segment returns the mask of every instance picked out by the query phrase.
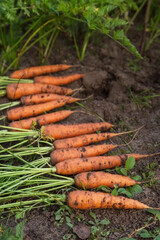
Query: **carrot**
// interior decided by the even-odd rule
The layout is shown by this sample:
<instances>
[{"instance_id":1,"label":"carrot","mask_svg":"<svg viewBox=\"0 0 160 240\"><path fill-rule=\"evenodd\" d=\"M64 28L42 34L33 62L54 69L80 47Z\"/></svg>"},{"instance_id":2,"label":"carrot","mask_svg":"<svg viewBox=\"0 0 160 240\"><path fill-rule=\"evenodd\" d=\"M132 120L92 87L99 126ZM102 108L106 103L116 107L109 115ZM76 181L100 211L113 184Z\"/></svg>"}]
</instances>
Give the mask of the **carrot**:
<instances>
[{"instance_id":1,"label":"carrot","mask_svg":"<svg viewBox=\"0 0 160 240\"><path fill-rule=\"evenodd\" d=\"M42 133L44 137L58 139L63 138L76 136L88 133L92 133L98 131L104 131L114 126L114 125L111 124L107 122L99 122L97 123L91 123L73 124L68 125L56 124L52 124L44 126L43 131Z\"/></svg>"},{"instance_id":2,"label":"carrot","mask_svg":"<svg viewBox=\"0 0 160 240\"><path fill-rule=\"evenodd\" d=\"M137 182L129 177L116 174L111 174L106 172L100 171L96 171L98 172L84 172L77 174L74 178L75 184L78 188L82 188L89 189L96 188L103 185L104 186L110 187L112 188L116 186L121 187L126 187L130 186L141 183L139 182Z\"/></svg>"},{"instance_id":3,"label":"carrot","mask_svg":"<svg viewBox=\"0 0 160 240\"><path fill-rule=\"evenodd\" d=\"M102 208L129 209L149 209L152 208L136 200L120 196L114 196L108 193L99 192L85 191L81 190L78 190L68 193L67 202L68 206L75 209L91 209Z\"/></svg>"},{"instance_id":4,"label":"carrot","mask_svg":"<svg viewBox=\"0 0 160 240\"><path fill-rule=\"evenodd\" d=\"M35 104L44 103L50 101L61 99L66 99L69 103L70 97L71 96L64 96L56 94L50 93L43 93L39 94L35 94L33 95L22 96L20 100L23 105L31 105ZM77 101L81 99L79 98L77 98Z\"/></svg>"},{"instance_id":5,"label":"carrot","mask_svg":"<svg viewBox=\"0 0 160 240\"><path fill-rule=\"evenodd\" d=\"M50 155L52 165L54 165L59 162L66 160L66 159L81 158L94 156L101 155L117 147L119 145L104 144L102 145L93 145L85 147L73 148L61 149L52 151Z\"/></svg>"},{"instance_id":6,"label":"carrot","mask_svg":"<svg viewBox=\"0 0 160 240\"><path fill-rule=\"evenodd\" d=\"M84 77L85 74L71 74L73 75L63 76L42 76L36 77L34 78L34 82L38 82L47 84L58 85L65 85L81 78Z\"/></svg>"},{"instance_id":7,"label":"carrot","mask_svg":"<svg viewBox=\"0 0 160 240\"><path fill-rule=\"evenodd\" d=\"M32 125L37 127L42 126L46 124L57 122L62 120L66 118L72 114L79 111L62 110L64 111L59 111L47 114L44 114L37 117L34 117L18 121L14 121L9 124L10 127L17 128L27 129L31 129Z\"/></svg>"},{"instance_id":8,"label":"carrot","mask_svg":"<svg viewBox=\"0 0 160 240\"><path fill-rule=\"evenodd\" d=\"M68 100L60 99L58 100L56 100L44 103L33 105L27 106L17 107L8 111L7 114L7 118L10 120L17 120L30 117L39 115L40 114L54 109L57 108L61 107L68 103ZM77 99L71 97L71 100L70 98L69 103L77 101Z\"/></svg>"},{"instance_id":9,"label":"carrot","mask_svg":"<svg viewBox=\"0 0 160 240\"><path fill-rule=\"evenodd\" d=\"M13 100L18 99L25 95L30 95L40 93L54 93L62 95L71 95L73 92L73 90L69 88L60 87L52 85L47 84L35 83L15 83L7 85L6 89L8 98Z\"/></svg>"},{"instance_id":10,"label":"carrot","mask_svg":"<svg viewBox=\"0 0 160 240\"><path fill-rule=\"evenodd\" d=\"M133 156L136 160L141 158L151 156L149 155L144 155L136 154L132 153L134 154L112 155L114 156L101 156L85 158L78 158L65 160L56 164L57 173L59 174L66 175L71 175L83 172L98 170L101 170L109 168L113 168L117 166L120 166L125 163L129 156Z\"/></svg>"},{"instance_id":11,"label":"carrot","mask_svg":"<svg viewBox=\"0 0 160 240\"><path fill-rule=\"evenodd\" d=\"M103 133L87 134L75 137L63 139L57 140L54 141L54 145L56 149L67 148L81 147L87 145L101 141L112 138L113 137L129 133L134 132L132 131L127 131L129 132L115 133Z\"/></svg>"},{"instance_id":12,"label":"carrot","mask_svg":"<svg viewBox=\"0 0 160 240\"><path fill-rule=\"evenodd\" d=\"M63 64L56 64L58 65L53 65L37 66L31 67L23 69L18 70L13 72L10 76L10 78L21 79L30 78L41 75L55 72L62 71L66 70L74 66Z\"/></svg>"}]
</instances>

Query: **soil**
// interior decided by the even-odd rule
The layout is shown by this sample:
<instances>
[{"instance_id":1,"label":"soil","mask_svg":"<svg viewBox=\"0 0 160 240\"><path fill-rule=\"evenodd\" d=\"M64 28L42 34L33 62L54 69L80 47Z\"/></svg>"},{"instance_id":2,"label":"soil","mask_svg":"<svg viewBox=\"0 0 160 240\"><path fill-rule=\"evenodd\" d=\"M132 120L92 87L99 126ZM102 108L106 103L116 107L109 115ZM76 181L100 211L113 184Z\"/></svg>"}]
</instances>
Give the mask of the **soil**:
<instances>
[{"instance_id":1,"label":"soil","mask_svg":"<svg viewBox=\"0 0 160 240\"><path fill-rule=\"evenodd\" d=\"M71 41L61 36L55 45L52 56L46 64L53 64L62 63L78 65L78 67L70 69L62 73L58 73L54 75L61 75L78 72L87 74L83 79L68 85L74 89L82 87L84 90L76 94L77 97L89 97L82 103L90 110L90 114L75 113L62 122L66 124L73 123L97 122L102 119L116 125L113 131L118 132L132 130L142 127L135 135L129 136L117 137L109 141L104 141L104 143L113 143L121 145L117 150L111 152L115 154L128 151L143 154L150 154L160 151L160 136L159 132L160 128L160 97L147 98L143 101L139 96L148 96L160 94L160 72L159 68L160 54L160 49L158 43L154 43L146 54L145 58L137 63L134 63L134 57L123 48L111 40L104 36L98 39L98 43L91 42L88 46L84 60L79 63L75 50ZM118 240L131 234L137 229L142 228L149 218L154 216L147 211L137 210L117 210L111 209L95 210L91 211L96 214L97 224L92 218L89 211L78 211L73 210L69 213L64 210L61 217L61 222L55 220L55 214L60 206L51 206L44 210L40 209L32 210L25 217L27 220L24 227L24 240L35 240L92 239L111 239ZM147 176L152 171L154 174L155 183L151 185L142 185L143 192L139 194L135 194L134 198L148 205L156 208L160 208L160 189L158 183L160 181L159 156L153 156L138 161L131 172L135 175ZM39 64L36 49L21 58L20 68L28 67ZM130 34L131 41L139 49L140 37L133 30ZM91 234L91 227L90 220L94 221L94 226L98 228L96 235ZM17 224L12 216L8 222L8 227L15 227ZM104 219L108 219L110 224L102 226L99 222ZM158 220L147 229L154 230L158 225ZM71 219L72 227L68 226L65 216L67 216ZM141 239L139 235L133 233L132 238ZM108 230L108 236L103 237L101 233ZM125 141L129 145L124 145ZM85 109L78 107L80 109Z\"/></svg>"}]
</instances>

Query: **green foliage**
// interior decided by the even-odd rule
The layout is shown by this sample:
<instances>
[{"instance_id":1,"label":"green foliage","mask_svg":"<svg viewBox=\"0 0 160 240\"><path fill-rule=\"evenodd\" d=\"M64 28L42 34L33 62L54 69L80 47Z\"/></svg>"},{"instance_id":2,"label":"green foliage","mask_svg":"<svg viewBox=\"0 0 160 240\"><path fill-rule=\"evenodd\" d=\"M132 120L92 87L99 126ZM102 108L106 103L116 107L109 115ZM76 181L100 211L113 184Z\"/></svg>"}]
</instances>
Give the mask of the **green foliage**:
<instances>
[{"instance_id":1,"label":"green foliage","mask_svg":"<svg viewBox=\"0 0 160 240\"><path fill-rule=\"evenodd\" d=\"M153 217L149 217L145 223L145 225L140 228L133 231L129 236L130 237L126 237L119 239L122 240L134 240L139 239L139 237L143 239L144 237L144 239L148 238L146 239L159 240L160 238L160 228L153 228L153 226L151 231L150 226L155 225L159 220L160 222L160 212L158 210L152 209L151 209L146 210L155 216ZM136 234L138 238L132 238L133 234L134 235Z\"/></svg>"},{"instance_id":2,"label":"green foliage","mask_svg":"<svg viewBox=\"0 0 160 240\"><path fill-rule=\"evenodd\" d=\"M131 69L135 72L139 71L141 69L139 65L138 66L139 62L139 59L130 59L128 63L128 65L130 68Z\"/></svg>"},{"instance_id":3,"label":"green foliage","mask_svg":"<svg viewBox=\"0 0 160 240\"><path fill-rule=\"evenodd\" d=\"M158 167L156 163L149 163L151 164L147 164L147 167L143 173L142 171L142 176L144 181L148 181L150 182L146 183L147 186L152 187L154 183L155 185L156 181L154 178L155 170L155 168L160 167L159 165Z\"/></svg>"},{"instance_id":4,"label":"green foliage","mask_svg":"<svg viewBox=\"0 0 160 240\"><path fill-rule=\"evenodd\" d=\"M131 170L135 165L135 158L132 156L130 156L127 160L125 166L126 170Z\"/></svg>"},{"instance_id":5,"label":"green foliage","mask_svg":"<svg viewBox=\"0 0 160 240\"><path fill-rule=\"evenodd\" d=\"M130 95L131 100L137 105L138 109L142 109L144 107L151 108L151 99L154 98L160 97L160 94L154 94L152 90L150 89L148 89L139 93L140 94L132 94L134 93L130 90L132 89L129 89Z\"/></svg>"},{"instance_id":6,"label":"green foliage","mask_svg":"<svg viewBox=\"0 0 160 240\"><path fill-rule=\"evenodd\" d=\"M3 73L7 71L12 67L17 68L21 57L29 48L38 43L38 49L41 62L44 63L49 56L53 47L59 31L68 33L73 39L77 54L80 60L83 60L88 43L94 32L105 34L129 50L133 54L140 58L141 56L133 45L124 33L123 29L128 23L129 17L129 11L133 9L136 10L138 6L134 0L126 1L127 0L113 1L109 0L105 1L101 0L80 0L62 1L58 0L54 1L48 0L29 0L23 1L19 0L15 1L8 0L0 1L0 19L2 23L0 29L0 42L1 54L1 72ZM83 43L81 49L81 50L79 49L83 38ZM6 70L5 68L8 63L10 63L9 67ZM25 38L25 43L22 42Z\"/></svg>"},{"instance_id":7,"label":"green foliage","mask_svg":"<svg viewBox=\"0 0 160 240\"><path fill-rule=\"evenodd\" d=\"M132 45L130 41L126 36L123 30L124 29L120 30L114 31L113 35L113 39L117 41L120 41L122 44L122 46L127 47L131 53L134 53L138 58L142 58L138 51L136 49L134 45Z\"/></svg>"},{"instance_id":8,"label":"green foliage","mask_svg":"<svg viewBox=\"0 0 160 240\"><path fill-rule=\"evenodd\" d=\"M72 239L72 240L76 239L76 235L74 234L66 234L63 236L63 240L68 240Z\"/></svg>"},{"instance_id":9,"label":"green foliage","mask_svg":"<svg viewBox=\"0 0 160 240\"><path fill-rule=\"evenodd\" d=\"M160 211L159 211L155 209L148 209L147 211L155 216L158 220L159 222L160 220Z\"/></svg>"},{"instance_id":10,"label":"green foliage","mask_svg":"<svg viewBox=\"0 0 160 240\"><path fill-rule=\"evenodd\" d=\"M135 193L140 193L142 192L142 188L139 184L135 184L135 185L123 188L118 186L118 185L119 184L115 185L113 190L105 186L101 186L96 189L102 191L110 193L115 196L121 194L125 195L130 198L133 198ZM135 164L135 160L133 156L130 156L127 160L124 168L122 167L116 167L116 172L121 175L128 176L128 172L134 168ZM142 180L142 177L138 175L134 175L136 176L132 176L132 180L133 179L138 182Z\"/></svg>"},{"instance_id":11,"label":"green foliage","mask_svg":"<svg viewBox=\"0 0 160 240\"><path fill-rule=\"evenodd\" d=\"M142 238L148 238L156 240L160 239L160 228L156 228L156 229L153 230L155 231L148 231L147 229L143 229L139 231L138 230L138 235Z\"/></svg>"},{"instance_id":12,"label":"green foliage","mask_svg":"<svg viewBox=\"0 0 160 240\"><path fill-rule=\"evenodd\" d=\"M24 219L22 222L18 223L15 230L15 234L13 233L13 229L11 228L9 228L1 226L2 230L1 229L2 234L0 239L3 240L23 240L23 228L25 224L26 221Z\"/></svg>"},{"instance_id":13,"label":"green foliage","mask_svg":"<svg viewBox=\"0 0 160 240\"><path fill-rule=\"evenodd\" d=\"M154 209L151 209L147 210L147 211L154 215L154 219L153 217L148 218L148 220L144 227L145 228L143 228L139 230L137 230L137 234L142 238L147 238L155 240L159 240L160 238L160 228L155 228L151 230L147 228L149 227L149 226L156 223L157 221L160 222L160 211Z\"/></svg>"},{"instance_id":14,"label":"green foliage","mask_svg":"<svg viewBox=\"0 0 160 240\"><path fill-rule=\"evenodd\" d=\"M127 176L128 172L128 170L134 169L133 168L135 165L135 158L132 156L131 156L129 157L128 158L125 164L125 168L120 167L116 167L116 171L119 175L120 174Z\"/></svg>"},{"instance_id":15,"label":"green foliage","mask_svg":"<svg viewBox=\"0 0 160 240\"><path fill-rule=\"evenodd\" d=\"M61 205L59 209L59 211L58 209L55 213L55 223L58 227L62 225L64 222L65 220L67 224L67 225L72 228L73 226L70 219L70 215L72 212L72 210L66 205Z\"/></svg>"},{"instance_id":16,"label":"green foliage","mask_svg":"<svg viewBox=\"0 0 160 240\"><path fill-rule=\"evenodd\" d=\"M159 0L153 0L155 1L151 1L151 4L149 14L149 18L147 31L149 32L149 38L147 42L146 43L145 47L145 51L147 51L152 43L153 43L153 41L157 39L160 35L160 7Z\"/></svg>"},{"instance_id":17,"label":"green foliage","mask_svg":"<svg viewBox=\"0 0 160 240\"><path fill-rule=\"evenodd\" d=\"M112 195L118 196L116 195L120 194L123 194L130 198L133 198L135 193L141 193L142 191L142 187L140 185L136 184L137 185L130 186L126 188L120 188L117 186L116 185L113 191L112 190ZM127 160L125 164L125 168L120 167L116 167L116 170L118 174L122 174L122 175L126 176L128 175L128 171L134 168L135 164L135 160L133 156L130 156ZM138 176L134 176L133 179L139 181L141 180L141 177L137 175Z\"/></svg>"},{"instance_id":18,"label":"green foliage","mask_svg":"<svg viewBox=\"0 0 160 240\"><path fill-rule=\"evenodd\" d=\"M128 26L130 26L135 18L145 5L146 1L122 0L121 1L103 0L70 0L72 1L58 0L54 1L48 0L27 0L23 1L19 0L15 1L8 0L0 1L0 18L1 22L0 31L0 54L1 58L0 63L0 72L4 74L12 67L17 68L21 57L27 51L34 45L38 45L37 49L39 54L40 61L43 65L47 60L54 46L55 41L58 36L59 31L68 33L72 37L79 60L83 60L87 47L88 43L94 32L106 35L124 47L138 58L142 57L128 38L125 32ZM150 37L146 45L146 51L150 45L160 34L159 26L160 22L160 7L158 3L159 0L152 1L150 10L148 30ZM136 14L130 20L131 11ZM7 69L8 62L10 64ZM133 67L135 68L135 63Z\"/></svg>"},{"instance_id":19,"label":"green foliage","mask_svg":"<svg viewBox=\"0 0 160 240\"><path fill-rule=\"evenodd\" d=\"M91 235L89 239L92 240L92 239L96 240L100 239L104 239L108 238L108 237L110 233L109 229L107 229L107 227L110 223L110 221L109 220L105 218L101 220L97 218L95 213L91 211L90 212L90 216L91 216L93 220L89 220L88 222L91 226Z\"/></svg>"},{"instance_id":20,"label":"green foliage","mask_svg":"<svg viewBox=\"0 0 160 240\"><path fill-rule=\"evenodd\" d=\"M72 229L74 225L73 224L70 217L72 213L73 212L71 208L70 208L66 205L61 205L59 209L55 213L55 223L57 227L59 227L66 222L66 225L71 229ZM72 233L67 233L63 236L63 240L76 239L76 235ZM76 215L77 219L79 216L80 215Z\"/></svg>"}]
</instances>

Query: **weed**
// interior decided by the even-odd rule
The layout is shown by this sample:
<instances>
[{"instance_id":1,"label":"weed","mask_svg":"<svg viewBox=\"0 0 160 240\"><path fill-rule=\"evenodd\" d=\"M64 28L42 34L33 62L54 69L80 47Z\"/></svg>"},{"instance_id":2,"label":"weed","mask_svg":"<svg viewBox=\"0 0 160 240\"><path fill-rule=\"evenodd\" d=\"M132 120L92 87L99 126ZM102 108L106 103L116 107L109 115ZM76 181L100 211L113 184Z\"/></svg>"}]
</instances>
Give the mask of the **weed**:
<instances>
[{"instance_id":1,"label":"weed","mask_svg":"<svg viewBox=\"0 0 160 240\"><path fill-rule=\"evenodd\" d=\"M111 194L116 196L120 194L123 194L130 198L133 198L135 193L141 193L142 191L142 187L138 184L136 184L136 185L123 188L121 186L121 188L117 185L115 185L113 190L107 187L103 186L98 187L97 190L100 190L106 192L111 193ZM121 175L127 176L129 170L133 169L133 168L135 164L135 160L131 155L127 160L124 168L122 167L116 167L116 172ZM132 180L133 179L137 181L141 181L141 179L142 179L140 175L135 175L137 176L132 176ZM109 171L111 170L107 170L105 171Z\"/></svg>"},{"instance_id":2,"label":"weed","mask_svg":"<svg viewBox=\"0 0 160 240\"><path fill-rule=\"evenodd\" d=\"M148 89L139 93L140 94L134 95L133 92L132 93L131 89L129 89L130 97L133 102L137 105L138 109L143 109L141 108L146 107L151 108L151 99L153 98L160 97L160 94L154 94L151 89Z\"/></svg>"},{"instance_id":3,"label":"weed","mask_svg":"<svg viewBox=\"0 0 160 240\"><path fill-rule=\"evenodd\" d=\"M15 230L15 235L12 228L5 227L1 226L0 229L0 234L1 238L0 239L3 240L23 240L23 228L26 221L24 219L22 222L18 223Z\"/></svg>"},{"instance_id":4,"label":"weed","mask_svg":"<svg viewBox=\"0 0 160 240\"><path fill-rule=\"evenodd\" d=\"M139 71L141 69L139 65L138 67L139 59L130 59L128 65L130 68L131 69L135 72Z\"/></svg>"},{"instance_id":5,"label":"weed","mask_svg":"<svg viewBox=\"0 0 160 240\"><path fill-rule=\"evenodd\" d=\"M122 240L135 240L137 239L131 237L134 235L135 235L145 239L148 238L146 239L159 240L160 238L160 228L157 228L157 227L152 230L150 230L150 227L156 225L160 220L160 212L156 210L151 209L147 211L154 215L153 217L149 217L147 221L148 222L145 222L144 226L143 226L140 228L135 230L130 234L126 237L119 239Z\"/></svg>"},{"instance_id":6,"label":"weed","mask_svg":"<svg viewBox=\"0 0 160 240\"><path fill-rule=\"evenodd\" d=\"M130 198L132 198L134 195L134 193L141 193L142 191L142 187L138 184L136 184L136 185L125 188L120 188L117 186L115 186L114 190L112 192L113 195L123 194ZM135 164L135 160L134 157L130 156L127 160L124 168L120 167L116 167L116 171L118 174L122 174L122 175L126 176L128 175L128 171L134 168ZM141 176L137 175L131 178L135 179L133 180L139 181L141 180Z\"/></svg>"},{"instance_id":7,"label":"weed","mask_svg":"<svg viewBox=\"0 0 160 240\"><path fill-rule=\"evenodd\" d=\"M100 239L104 240L109 237L110 232L107 226L111 223L110 222L109 220L105 218L106 219L101 220L96 217L96 214L91 211L90 212L90 216L91 216L93 220L88 221L88 222L91 226L91 235L89 239L92 240L96 240Z\"/></svg>"},{"instance_id":8,"label":"weed","mask_svg":"<svg viewBox=\"0 0 160 240\"><path fill-rule=\"evenodd\" d=\"M65 220L67 224L67 225L71 227L73 227L73 225L71 226L70 216L72 212L72 210L66 205L61 205L58 211L55 212L55 223L57 227L61 226L64 222Z\"/></svg>"},{"instance_id":9,"label":"weed","mask_svg":"<svg viewBox=\"0 0 160 240\"><path fill-rule=\"evenodd\" d=\"M78 213L80 214L76 214L75 217L78 221L78 222L82 222L86 219L85 218L84 214Z\"/></svg>"},{"instance_id":10,"label":"weed","mask_svg":"<svg viewBox=\"0 0 160 240\"><path fill-rule=\"evenodd\" d=\"M66 234L63 236L63 240L71 240L72 238L72 240L76 239L76 235L74 234Z\"/></svg>"},{"instance_id":11,"label":"weed","mask_svg":"<svg viewBox=\"0 0 160 240\"><path fill-rule=\"evenodd\" d=\"M156 163L149 163L151 164L147 164L147 167L145 172L142 172L142 176L144 181L149 181L149 182L145 184L149 187L152 187L154 183L155 185L156 181L154 178L155 173L155 169L158 167Z\"/></svg>"},{"instance_id":12,"label":"weed","mask_svg":"<svg viewBox=\"0 0 160 240\"><path fill-rule=\"evenodd\" d=\"M71 215L73 212L72 208L71 210L67 205L61 205L58 211L55 212L55 224L58 228L59 227L65 222L66 222L66 225L71 229L73 229L74 224L73 226L71 219ZM76 235L72 233L67 233L63 236L63 240L76 239ZM75 216L80 220L79 214Z\"/></svg>"}]
</instances>

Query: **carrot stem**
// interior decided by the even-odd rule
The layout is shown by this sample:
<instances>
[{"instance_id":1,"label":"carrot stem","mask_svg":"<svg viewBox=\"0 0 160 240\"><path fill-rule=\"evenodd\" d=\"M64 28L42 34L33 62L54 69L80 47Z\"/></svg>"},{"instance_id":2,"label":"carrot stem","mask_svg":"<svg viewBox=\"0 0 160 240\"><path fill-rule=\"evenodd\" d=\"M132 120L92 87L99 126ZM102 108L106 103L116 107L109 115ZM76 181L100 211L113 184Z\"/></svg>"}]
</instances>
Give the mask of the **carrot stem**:
<instances>
[{"instance_id":1,"label":"carrot stem","mask_svg":"<svg viewBox=\"0 0 160 240\"><path fill-rule=\"evenodd\" d=\"M6 90L0 90L0 97L4 97L6 94Z\"/></svg>"},{"instance_id":2,"label":"carrot stem","mask_svg":"<svg viewBox=\"0 0 160 240\"><path fill-rule=\"evenodd\" d=\"M20 104L20 102L18 101L13 101L15 102L11 102L0 104L0 111L13 107L14 107Z\"/></svg>"}]
</instances>

